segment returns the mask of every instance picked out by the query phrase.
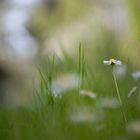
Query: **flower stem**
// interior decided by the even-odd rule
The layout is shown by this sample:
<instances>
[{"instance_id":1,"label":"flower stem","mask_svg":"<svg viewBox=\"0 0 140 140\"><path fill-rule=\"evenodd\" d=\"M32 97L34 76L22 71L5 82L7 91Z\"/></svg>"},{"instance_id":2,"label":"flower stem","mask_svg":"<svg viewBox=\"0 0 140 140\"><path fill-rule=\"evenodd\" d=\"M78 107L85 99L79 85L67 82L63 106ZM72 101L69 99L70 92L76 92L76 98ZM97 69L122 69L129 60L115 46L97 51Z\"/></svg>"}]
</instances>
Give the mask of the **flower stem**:
<instances>
[{"instance_id":1,"label":"flower stem","mask_svg":"<svg viewBox=\"0 0 140 140\"><path fill-rule=\"evenodd\" d=\"M116 77L113 71L113 77L114 81L117 94L119 102L121 107L121 111L124 118L124 122L127 123L127 121L125 113L123 107L123 105L120 94L117 82Z\"/></svg>"}]
</instances>

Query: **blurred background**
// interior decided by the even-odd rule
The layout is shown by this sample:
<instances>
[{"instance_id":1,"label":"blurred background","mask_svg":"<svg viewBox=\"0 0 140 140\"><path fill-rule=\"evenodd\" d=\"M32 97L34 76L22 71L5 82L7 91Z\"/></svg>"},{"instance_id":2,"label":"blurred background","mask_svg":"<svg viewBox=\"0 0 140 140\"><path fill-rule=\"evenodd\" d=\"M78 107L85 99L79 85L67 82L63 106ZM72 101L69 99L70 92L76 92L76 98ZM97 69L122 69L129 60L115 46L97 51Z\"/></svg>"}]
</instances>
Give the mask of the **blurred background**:
<instances>
[{"instance_id":1,"label":"blurred background","mask_svg":"<svg viewBox=\"0 0 140 140\"><path fill-rule=\"evenodd\" d=\"M53 54L61 61L57 61L59 69L65 59L64 53L73 58L76 62L78 49L80 43L84 47L84 51L90 64L96 69L99 69L98 65L102 64L102 60L113 57L127 61L136 70L140 68L139 54L140 48L140 1L138 0L87 0L1 0L0 3L0 104L23 105L30 101L30 96L34 86L38 84L37 65L41 63ZM61 83L62 81L56 80ZM58 89L60 89L61 85Z\"/></svg>"}]
</instances>

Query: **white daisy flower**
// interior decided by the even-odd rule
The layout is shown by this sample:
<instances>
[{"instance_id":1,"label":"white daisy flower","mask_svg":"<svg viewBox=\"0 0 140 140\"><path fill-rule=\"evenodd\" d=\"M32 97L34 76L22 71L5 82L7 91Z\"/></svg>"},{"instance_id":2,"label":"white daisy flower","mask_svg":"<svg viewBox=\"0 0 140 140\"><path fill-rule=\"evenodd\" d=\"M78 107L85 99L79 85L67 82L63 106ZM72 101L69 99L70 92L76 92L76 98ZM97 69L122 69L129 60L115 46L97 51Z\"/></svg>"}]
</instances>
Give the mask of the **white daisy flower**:
<instances>
[{"instance_id":1,"label":"white daisy flower","mask_svg":"<svg viewBox=\"0 0 140 140\"><path fill-rule=\"evenodd\" d=\"M119 60L111 59L107 60L104 60L103 63L107 65L121 65L123 63Z\"/></svg>"}]
</instances>

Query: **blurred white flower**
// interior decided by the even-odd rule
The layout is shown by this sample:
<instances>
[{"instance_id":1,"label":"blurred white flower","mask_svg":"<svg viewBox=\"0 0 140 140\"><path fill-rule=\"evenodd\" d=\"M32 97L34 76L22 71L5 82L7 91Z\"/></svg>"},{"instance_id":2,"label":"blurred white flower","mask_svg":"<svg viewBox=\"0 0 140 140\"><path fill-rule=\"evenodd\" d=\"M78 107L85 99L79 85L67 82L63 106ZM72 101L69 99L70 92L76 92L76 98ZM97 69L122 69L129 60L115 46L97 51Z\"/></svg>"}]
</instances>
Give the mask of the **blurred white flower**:
<instances>
[{"instance_id":1,"label":"blurred white flower","mask_svg":"<svg viewBox=\"0 0 140 140\"><path fill-rule=\"evenodd\" d=\"M83 90L81 90L80 93L80 95L86 96L94 99L97 97L96 94L91 91Z\"/></svg>"},{"instance_id":2,"label":"blurred white flower","mask_svg":"<svg viewBox=\"0 0 140 140\"><path fill-rule=\"evenodd\" d=\"M95 123L102 122L103 118L104 120L104 116L103 112L97 111L96 111L92 108L88 106L81 106L72 110L72 108L68 115L71 122L74 123Z\"/></svg>"},{"instance_id":3,"label":"blurred white flower","mask_svg":"<svg viewBox=\"0 0 140 140\"><path fill-rule=\"evenodd\" d=\"M61 75L54 80L53 79L52 85L52 89L54 94L59 95L57 94L63 93L70 90L76 89L78 86L79 78L77 74L70 73L72 74L65 74Z\"/></svg>"},{"instance_id":4,"label":"blurred white flower","mask_svg":"<svg viewBox=\"0 0 140 140\"><path fill-rule=\"evenodd\" d=\"M124 75L125 77L126 71L127 70L125 65L122 65L118 67L114 67L113 70L114 74L119 78L122 78Z\"/></svg>"},{"instance_id":5,"label":"blurred white flower","mask_svg":"<svg viewBox=\"0 0 140 140\"><path fill-rule=\"evenodd\" d=\"M111 59L107 60L104 60L103 63L107 65L121 65L123 63L119 60Z\"/></svg>"},{"instance_id":6,"label":"blurred white flower","mask_svg":"<svg viewBox=\"0 0 140 140\"><path fill-rule=\"evenodd\" d=\"M104 108L114 109L119 107L119 103L117 99L116 98L108 97L103 97L105 98L101 98L97 104L97 106Z\"/></svg>"},{"instance_id":7,"label":"blurred white flower","mask_svg":"<svg viewBox=\"0 0 140 140\"><path fill-rule=\"evenodd\" d=\"M140 136L140 121L138 120L136 121L134 121L130 123L126 126L126 131L129 133L138 135L139 134Z\"/></svg>"},{"instance_id":8,"label":"blurred white flower","mask_svg":"<svg viewBox=\"0 0 140 140\"><path fill-rule=\"evenodd\" d=\"M34 5L39 4L40 0L11 0L8 2L14 6L22 7L26 7L30 6L30 7Z\"/></svg>"},{"instance_id":9,"label":"blurred white flower","mask_svg":"<svg viewBox=\"0 0 140 140\"><path fill-rule=\"evenodd\" d=\"M140 71L136 71L132 73L132 76L134 80L136 80L140 79Z\"/></svg>"}]
</instances>

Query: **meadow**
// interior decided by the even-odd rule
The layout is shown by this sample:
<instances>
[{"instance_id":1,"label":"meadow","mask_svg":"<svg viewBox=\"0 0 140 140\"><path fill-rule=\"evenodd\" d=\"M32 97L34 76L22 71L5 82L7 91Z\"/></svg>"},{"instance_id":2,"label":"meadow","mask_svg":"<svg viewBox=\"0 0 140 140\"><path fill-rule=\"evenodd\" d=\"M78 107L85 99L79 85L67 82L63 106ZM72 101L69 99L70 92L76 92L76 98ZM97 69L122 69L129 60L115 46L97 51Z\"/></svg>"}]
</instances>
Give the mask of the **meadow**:
<instances>
[{"instance_id":1,"label":"meadow","mask_svg":"<svg viewBox=\"0 0 140 140\"><path fill-rule=\"evenodd\" d=\"M129 65L128 59L124 59L121 55L118 55L122 63L120 66L108 65L103 64L103 55L97 50L98 59L94 60L96 58L91 56L90 60L86 58L86 54L83 47L79 47L77 51L77 55L74 59L64 52L65 62L55 56L47 58L38 67L38 71L40 74L40 84L39 88L34 88L33 99L28 107L0 107L0 139L5 140L25 140L39 139L46 140L44 139L53 140L77 140L92 139L103 140L108 139L113 140L128 139L126 140L134 139L138 140L140 136L140 121L139 119L140 115L139 108L140 110L139 98L139 77L138 72L132 73L135 71ZM53 79L57 76L63 74L63 79L61 76L62 83L68 83L67 88L57 86L53 86ZM119 102L112 72L116 74L116 79L122 102L122 106ZM70 79L65 77L70 74L77 78ZM127 120L125 121L121 110L122 107ZM75 85L70 86L74 81Z\"/></svg>"},{"instance_id":2,"label":"meadow","mask_svg":"<svg viewBox=\"0 0 140 140\"><path fill-rule=\"evenodd\" d=\"M32 91L30 103L26 104L23 106L14 106L11 104L0 106L0 140L87 140L140 140L140 71L139 66L140 26L139 4L137 4L137 0L126 0L117 2L113 1L106 1L102 0L98 1L94 0L93 1L77 0L68 1L62 0L58 3L54 0L54 3L41 4L31 15L30 20L26 27L30 34L36 39L38 47L38 51L30 64L26 58L27 63L26 67L35 63L35 68L39 76L32 86L30 91ZM50 53L48 48L54 50L53 54ZM26 92L26 89L20 93ZM61 55L58 51L60 49Z\"/></svg>"}]
</instances>

